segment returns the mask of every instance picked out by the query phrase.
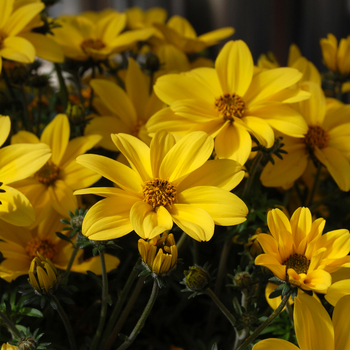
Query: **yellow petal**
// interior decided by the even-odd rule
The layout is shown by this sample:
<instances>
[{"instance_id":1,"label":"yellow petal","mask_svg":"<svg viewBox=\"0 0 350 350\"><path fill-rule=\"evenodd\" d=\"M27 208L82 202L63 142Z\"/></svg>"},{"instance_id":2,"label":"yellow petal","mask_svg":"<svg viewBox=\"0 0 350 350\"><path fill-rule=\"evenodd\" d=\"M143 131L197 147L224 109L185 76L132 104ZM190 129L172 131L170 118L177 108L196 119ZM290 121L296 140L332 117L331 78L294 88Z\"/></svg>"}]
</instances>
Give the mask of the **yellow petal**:
<instances>
[{"instance_id":1,"label":"yellow petal","mask_svg":"<svg viewBox=\"0 0 350 350\"><path fill-rule=\"evenodd\" d=\"M200 186L187 189L178 195L178 202L192 205L203 209L210 214L216 224L225 226L236 225L245 221L249 210L243 201L232 193L212 186Z\"/></svg>"},{"instance_id":2,"label":"yellow petal","mask_svg":"<svg viewBox=\"0 0 350 350\"><path fill-rule=\"evenodd\" d=\"M273 131L267 120L265 120L260 117L259 118L254 116L247 115L241 119L245 124L245 125L250 132L254 135L261 144L268 148L272 147L274 143L275 139L275 136Z\"/></svg>"},{"instance_id":3,"label":"yellow petal","mask_svg":"<svg viewBox=\"0 0 350 350\"><path fill-rule=\"evenodd\" d=\"M136 193L141 193L142 189L141 184L142 186L143 182L139 174L134 171L127 166L109 158L97 155L87 154L89 155L81 155L76 159L77 163L82 165L94 171L115 183L122 188L130 191Z\"/></svg>"},{"instance_id":4,"label":"yellow petal","mask_svg":"<svg viewBox=\"0 0 350 350\"><path fill-rule=\"evenodd\" d=\"M167 209L161 206L155 209L154 210L150 204L140 201L135 203L131 209L130 218L133 228L137 234L141 237L145 239L152 239L166 230L170 230L173 226L173 222L172 218Z\"/></svg>"},{"instance_id":5,"label":"yellow petal","mask_svg":"<svg viewBox=\"0 0 350 350\"><path fill-rule=\"evenodd\" d=\"M20 131L11 137L11 144L26 143L31 143L35 144L36 143L40 143L40 141L38 137L34 134L30 132L22 130Z\"/></svg>"},{"instance_id":6,"label":"yellow petal","mask_svg":"<svg viewBox=\"0 0 350 350\"><path fill-rule=\"evenodd\" d=\"M198 241L209 241L213 235L215 226L212 218L207 212L200 208L185 204L174 204L172 209L170 210L173 220L183 231L194 239Z\"/></svg>"},{"instance_id":7,"label":"yellow petal","mask_svg":"<svg viewBox=\"0 0 350 350\"><path fill-rule=\"evenodd\" d=\"M2 146L4 142L5 142L9 135L11 127L11 122L10 117L6 116L1 116L0 114L0 131L1 129L0 138L0 146Z\"/></svg>"},{"instance_id":8,"label":"yellow petal","mask_svg":"<svg viewBox=\"0 0 350 350\"><path fill-rule=\"evenodd\" d=\"M65 217L69 211L74 212L75 208L77 208L78 204L76 198L73 194L72 188L68 187L64 181L60 180L56 180L54 184L50 186L48 186L48 190L50 194L51 200L51 204L55 210Z\"/></svg>"},{"instance_id":9,"label":"yellow petal","mask_svg":"<svg viewBox=\"0 0 350 350\"><path fill-rule=\"evenodd\" d=\"M312 222L312 218L311 213L309 209L304 207L299 207L293 214L290 220L290 222L292 229L293 238L296 246L298 247L300 243L311 230ZM302 252L304 252L304 249L302 249Z\"/></svg>"},{"instance_id":10,"label":"yellow petal","mask_svg":"<svg viewBox=\"0 0 350 350\"><path fill-rule=\"evenodd\" d=\"M133 230L130 220L130 210L134 203L140 199L127 195L123 196L119 195L103 199L90 208L84 219L83 224L82 231L85 236L92 240L107 240L119 238L127 234Z\"/></svg>"},{"instance_id":11,"label":"yellow petal","mask_svg":"<svg viewBox=\"0 0 350 350\"><path fill-rule=\"evenodd\" d=\"M301 349L305 349L334 350L334 334L332 322L327 312L324 308L321 303L314 298L304 293L298 293L298 295L295 299L294 317L295 323L295 330L298 342Z\"/></svg>"},{"instance_id":12,"label":"yellow petal","mask_svg":"<svg viewBox=\"0 0 350 350\"><path fill-rule=\"evenodd\" d=\"M212 138L203 132L198 131L189 134L184 137L172 147L162 161L159 172L161 179L167 179L171 182L175 181L197 169L207 161L212 152L214 142Z\"/></svg>"},{"instance_id":13,"label":"yellow petal","mask_svg":"<svg viewBox=\"0 0 350 350\"><path fill-rule=\"evenodd\" d=\"M111 136L113 141L119 149L127 159L130 164L131 168L135 170L139 174L143 181L146 181L152 178L152 173L150 161L150 150L148 146L143 142L135 137L127 134L112 134Z\"/></svg>"},{"instance_id":14,"label":"yellow petal","mask_svg":"<svg viewBox=\"0 0 350 350\"><path fill-rule=\"evenodd\" d=\"M350 348L350 340L349 333L350 331L348 319L349 314L350 300L350 296L348 295L339 300L335 308L332 316L334 329L335 343L335 349L337 350L346 349Z\"/></svg>"},{"instance_id":15,"label":"yellow petal","mask_svg":"<svg viewBox=\"0 0 350 350\"><path fill-rule=\"evenodd\" d=\"M199 41L203 41L209 46L215 45L217 43L221 40L226 38L234 34L235 30L231 27L223 27L225 28L220 28L198 36Z\"/></svg>"},{"instance_id":16,"label":"yellow petal","mask_svg":"<svg viewBox=\"0 0 350 350\"><path fill-rule=\"evenodd\" d=\"M261 254L256 257L255 262L256 265L262 265L269 269L274 275L282 280L286 280L286 269L285 265L281 265L281 263L274 257L270 255L266 254Z\"/></svg>"},{"instance_id":17,"label":"yellow petal","mask_svg":"<svg viewBox=\"0 0 350 350\"><path fill-rule=\"evenodd\" d=\"M291 226L289 221L285 214L279 209L273 209L268 212L267 219L268 226L273 237L278 241L279 241L279 232L282 231L287 231L291 233Z\"/></svg>"},{"instance_id":18,"label":"yellow petal","mask_svg":"<svg viewBox=\"0 0 350 350\"><path fill-rule=\"evenodd\" d=\"M96 257L92 257L82 262L75 261L71 269L74 272L82 273L86 274L87 271L91 271L98 275L102 275L100 258L97 255ZM104 254L105 261L107 273L115 269L119 266L120 262L120 260L116 257L109 254Z\"/></svg>"},{"instance_id":19,"label":"yellow petal","mask_svg":"<svg viewBox=\"0 0 350 350\"><path fill-rule=\"evenodd\" d=\"M298 347L291 343L281 339L267 339L260 341L256 344L254 346L252 350L282 350L280 349L287 350L300 350ZM303 349L306 350L310 350L308 349Z\"/></svg>"},{"instance_id":20,"label":"yellow petal","mask_svg":"<svg viewBox=\"0 0 350 350\"><path fill-rule=\"evenodd\" d=\"M0 29L1 27L1 30L8 20L13 10L14 0L6 0L8 1L4 1L0 2Z\"/></svg>"},{"instance_id":21,"label":"yellow petal","mask_svg":"<svg viewBox=\"0 0 350 350\"><path fill-rule=\"evenodd\" d=\"M96 30L95 34L97 38L100 38L103 42L108 43L112 40L125 28L126 22L126 15L127 14L123 13L114 12L109 15L105 16L96 23Z\"/></svg>"},{"instance_id":22,"label":"yellow petal","mask_svg":"<svg viewBox=\"0 0 350 350\"><path fill-rule=\"evenodd\" d=\"M247 45L241 40L227 42L216 59L215 66L220 82L223 93L235 93L241 97L243 97L248 89L252 81L254 64L251 53Z\"/></svg>"},{"instance_id":23,"label":"yellow petal","mask_svg":"<svg viewBox=\"0 0 350 350\"><path fill-rule=\"evenodd\" d=\"M32 63L35 58L35 49L33 45L27 40L23 38L19 37L7 37L3 40L2 47L0 50L0 55L4 58L18 62L27 63Z\"/></svg>"},{"instance_id":24,"label":"yellow petal","mask_svg":"<svg viewBox=\"0 0 350 350\"><path fill-rule=\"evenodd\" d=\"M335 306L341 298L347 295L350 295L350 279L344 279L346 280L341 280L332 284L328 289L325 298L331 305Z\"/></svg>"}]
</instances>

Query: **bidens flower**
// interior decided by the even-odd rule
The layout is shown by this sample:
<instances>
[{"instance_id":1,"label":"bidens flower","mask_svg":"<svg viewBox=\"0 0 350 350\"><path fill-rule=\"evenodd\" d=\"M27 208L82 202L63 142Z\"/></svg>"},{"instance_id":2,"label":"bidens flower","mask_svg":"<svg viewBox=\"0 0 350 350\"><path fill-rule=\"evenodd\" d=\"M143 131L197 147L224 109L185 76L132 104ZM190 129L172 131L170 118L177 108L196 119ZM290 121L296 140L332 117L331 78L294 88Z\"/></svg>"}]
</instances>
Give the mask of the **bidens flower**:
<instances>
[{"instance_id":1,"label":"bidens flower","mask_svg":"<svg viewBox=\"0 0 350 350\"><path fill-rule=\"evenodd\" d=\"M169 234L165 232L161 236L159 235L147 241L139 238L138 245L138 249L143 261L143 265L151 272L157 275L165 275L171 272L176 266L178 252L173 234Z\"/></svg>"},{"instance_id":2,"label":"bidens flower","mask_svg":"<svg viewBox=\"0 0 350 350\"><path fill-rule=\"evenodd\" d=\"M203 132L193 132L177 142L171 134L161 131L152 138L150 147L135 137L125 134L112 134L112 140L128 161L131 167L99 155L84 155L77 158L77 162L95 171L115 183L120 188L94 188L79 190L74 194L94 193L106 198L95 204L85 216L82 229L84 235L93 240L106 240L120 237L134 230L142 239L151 239L172 228L174 222L185 232L197 241L209 241L213 235L215 224L227 226L238 224L246 220L248 209L242 200L230 192L242 179L244 175L240 165L231 160L215 160L207 161L213 151L213 139Z\"/></svg>"},{"instance_id":3,"label":"bidens flower","mask_svg":"<svg viewBox=\"0 0 350 350\"><path fill-rule=\"evenodd\" d=\"M332 281L330 273L335 271L344 266L350 266L350 256L348 256L350 249L350 236L349 231L345 229L341 229L322 234L323 229L325 225L325 221L322 217L312 222L310 209L301 207L296 210L289 221L285 214L280 209L274 209L268 212L267 220L271 235L267 234L259 234L258 239L265 253L258 256L255 260L255 264L264 266L271 270L275 276L282 280L286 281L305 290L311 290L321 293L326 293Z\"/></svg>"},{"instance_id":4,"label":"bidens flower","mask_svg":"<svg viewBox=\"0 0 350 350\"><path fill-rule=\"evenodd\" d=\"M57 286L57 282L58 272L56 268L52 262L48 259L43 256L39 253L37 253L37 256L32 260L28 274L29 274L29 281L32 286L36 292L40 295L44 293L45 294L52 292Z\"/></svg>"}]
</instances>

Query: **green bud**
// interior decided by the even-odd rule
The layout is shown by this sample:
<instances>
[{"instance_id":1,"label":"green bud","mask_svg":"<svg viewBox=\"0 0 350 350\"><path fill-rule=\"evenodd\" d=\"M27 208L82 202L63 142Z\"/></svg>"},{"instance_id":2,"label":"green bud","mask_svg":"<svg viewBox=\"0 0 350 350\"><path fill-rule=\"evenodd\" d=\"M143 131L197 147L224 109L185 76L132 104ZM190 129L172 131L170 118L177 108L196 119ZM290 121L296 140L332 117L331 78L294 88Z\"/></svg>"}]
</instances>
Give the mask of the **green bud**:
<instances>
[{"instance_id":1,"label":"green bud","mask_svg":"<svg viewBox=\"0 0 350 350\"><path fill-rule=\"evenodd\" d=\"M35 350L38 344L38 343L34 337L26 337L19 340L17 345L18 349L19 350Z\"/></svg>"},{"instance_id":2,"label":"green bud","mask_svg":"<svg viewBox=\"0 0 350 350\"><path fill-rule=\"evenodd\" d=\"M66 113L70 121L74 124L79 124L84 121L85 117L85 109L83 105L75 105L68 102L68 107L67 105Z\"/></svg>"},{"instance_id":3,"label":"green bud","mask_svg":"<svg viewBox=\"0 0 350 350\"><path fill-rule=\"evenodd\" d=\"M252 280L250 274L247 272L239 272L241 273L237 273L234 277L234 282L236 286L240 287L245 288L249 287L252 283Z\"/></svg>"},{"instance_id":4,"label":"green bud","mask_svg":"<svg viewBox=\"0 0 350 350\"><path fill-rule=\"evenodd\" d=\"M184 282L185 280L186 287L190 290L194 292L203 291L207 286L210 280L210 275L206 270L199 266L193 266L188 269L184 271L185 277Z\"/></svg>"}]
</instances>

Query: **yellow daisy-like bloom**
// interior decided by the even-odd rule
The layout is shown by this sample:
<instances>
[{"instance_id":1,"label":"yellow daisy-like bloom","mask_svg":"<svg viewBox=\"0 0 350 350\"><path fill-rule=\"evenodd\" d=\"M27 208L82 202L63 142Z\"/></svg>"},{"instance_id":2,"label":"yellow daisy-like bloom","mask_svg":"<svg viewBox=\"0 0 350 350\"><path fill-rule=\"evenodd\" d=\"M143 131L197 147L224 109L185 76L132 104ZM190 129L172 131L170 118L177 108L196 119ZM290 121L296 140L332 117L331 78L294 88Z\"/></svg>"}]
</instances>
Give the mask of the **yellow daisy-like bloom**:
<instances>
[{"instance_id":1,"label":"yellow daisy-like bloom","mask_svg":"<svg viewBox=\"0 0 350 350\"><path fill-rule=\"evenodd\" d=\"M101 178L97 174L81 166L75 162L76 157L84 153L96 145L100 140L102 136L94 135L78 137L69 141L70 133L70 128L67 116L63 114L58 114L46 127L43 131L40 140L34 134L25 131L21 131L12 137L12 142L16 143L20 142L27 143L26 147L30 147L29 143L35 144L41 142L49 146L51 150L52 154L51 158L31 177L13 184L14 187L24 193L28 198L34 207L36 215L36 224L44 218L56 211L63 217L67 217L69 211L73 212L78 206L76 198L73 194L73 191L82 186L89 186Z\"/></svg>"},{"instance_id":2,"label":"yellow daisy-like bloom","mask_svg":"<svg viewBox=\"0 0 350 350\"><path fill-rule=\"evenodd\" d=\"M150 93L150 78L144 74L134 59L130 58L128 67L125 78L125 91L115 83L107 80L97 79L91 80L91 85L98 97L94 102L94 107L104 116L93 118L87 126L85 130L85 135L98 134L103 136L99 145L114 151L115 147L110 137L110 133L127 133L136 136L148 144L151 140L146 131L145 124L152 115L166 105L156 96L154 92Z\"/></svg>"},{"instance_id":3,"label":"yellow daisy-like bloom","mask_svg":"<svg viewBox=\"0 0 350 350\"><path fill-rule=\"evenodd\" d=\"M285 146L283 147L289 154L283 154L283 160L274 157L276 164L268 163L261 174L261 180L264 186L270 187L281 186L285 188L291 187L296 179L303 175L307 167L309 161L314 157L325 166L341 190L345 191L349 191L350 187L350 145L347 141L350 136L350 106L332 100L328 100L328 104L323 92L319 86L310 82L304 82L301 87L311 93L311 98L293 105L293 108L299 112L304 118L308 126L308 129L301 138L293 138L282 135Z\"/></svg>"},{"instance_id":4,"label":"yellow daisy-like bloom","mask_svg":"<svg viewBox=\"0 0 350 350\"><path fill-rule=\"evenodd\" d=\"M198 68L186 73L165 75L157 80L154 89L159 98L170 106L151 117L146 126L151 135L159 129L164 129L177 134L185 133L196 130L202 130L215 138L215 153L220 158L231 158L244 165L250 154L252 145L251 132L265 147L271 147L274 143L275 138L273 128L295 137L300 137L307 132L307 125L299 113L283 103L290 100L297 101L309 97L308 92L301 92L297 89L287 89L300 79L303 74L292 68L280 68L264 71L254 75L254 65L250 51L244 41L229 41L222 50L216 60L215 68Z\"/></svg>"},{"instance_id":5,"label":"yellow daisy-like bloom","mask_svg":"<svg viewBox=\"0 0 350 350\"><path fill-rule=\"evenodd\" d=\"M126 14L122 14L115 11L110 10L94 16L90 13L84 14L77 16L66 16L56 20L62 27L51 29L54 34L54 38L61 46L66 57L76 60L84 61L90 58L97 61L106 59L110 54L123 51L139 41L147 40L155 31L151 28L146 28L138 30L134 30L121 33L126 25Z\"/></svg>"},{"instance_id":6,"label":"yellow daisy-like bloom","mask_svg":"<svg viewBox=\"0 0 350 350\"><path fill-rule=\"evenodd\" d=\"M173 234L169 234L165 232L161 236L159 235L148 241L142 240L144 239L139 239L138 244L138 249L143 261L143 263L147 268L150 271L157 275L161 275L166 274L170 271L175 268L177 260L178 252Z\"/></svg>"},{"instance_id":7,"label":"yellow daisy-like bloom","mask_svg":"<svg viewBox=\"0 0 350 350\"><path fill-rule=\"evenodd\" d=\"M222 40L231 36L234 32L234 28L230 27L222 28L212 31L202 35L198 36L189 21L183 17L175 15L171 17L166 24L158 23L154 23L155 27L160 30L164 38L162 41L166 43L174 45L182 51L188 54L191 53L197 53L202 51L206 48L214 45L218 43ZM157 45L162 44L158 43Z\"/></svg>"},{"instance_id":8,"label":"yellow daisy-like bloom","mask_svg":"<svg viewBox=\"0 0 350 350\"><path fill-rule=\"evenodd\" d=\"M350 50L350 35L346 38L341 39L338 47L338 43L336 37L332 34L328 34L326 38L322 38L320 41L324 63L327 67L327 68L335 73L339 73L345 75L350 75L350 64L349 60Z\"/></svg>"},{"instance_id":9,"label":"yellow daisy-like bloom","mask_svg":"<svg viewBox=\"0 0 350 350\"><path fill-rule=\"evenodd\" d=\"M349 335L350 329L350 324L348 321L348 316L350 305L350 296L343 297L336 306L333 312L332 320L322 304L314 298L304 293L298 295L295 301L294 315L295 331L299 347L282 339L266 339L261 341L254 345L253 350L315 350L344 350L350 348L350 339Z\"/></svg>"},{"instance_id":10,"label":"yellow daisy-like bloom","mask_svg":"<svg viewBox=\"0 0 350 350\"><path fill-rule=\"evenodd\" d=\"M46 222L40 223L36 228L31 230L27 228L13 226L4 222L0 222L0 249L5 260L0 263L0 277L9 282L22 275L27 275L30 269L32 261L37 255L37 253L52 261L56 268L63 270L66 269L73 251L73 245L57 237L55 233L61 231L63 226L59 220L60 216L57 215L47 218ZM97 274L101 274L101 267L99 257L93 257L87 260L83 259L83 250L79 250L72 266L71 271L84 274L88 271L92 271ZM116 268L120 263L119 259L106 253L106 265L108 271Z\"/></svg>"},{"instance_id":11,"label":"yellow daisy-like bloom","mask_svg":"<svg viewBox=\"0 0 350 350\"><path fill-rule=\"evenodd\" d=\"M149 147L137 138L126 134L112 134L113 141L128 161L132 168L108 158L96 155L84 155L77 158L77 162L95 171L115 183L120 188L93 188L76 191L75 194L95 193L106 198L98 202L90 209L85 217L82 230L84 235L93 240L106 240L120 237L134 230L142 239L152 239L166 230L171 230L174 221L185 232L197 241L209 241L213 235L215 224L227 226L238 224L245 221L248 210L243 201L230 192L243 178L244 173L236 162L229 160L217 160L207 161L213 151L213 139L203 132L193 132L177 142L172 135L161 131L154 136Z\"/></svg>"},{"instance_id":12,"label":"yellow daisy-like bloom","mask_svg":"<svg viewBox=\"0 0 350 350\"><path fill-rule=\"evenodd\" d=\"M296 210L289 221L286 215L280 209L274 209L268 212L267 221L271 234L259 234L258 239L265 253L258 256L255 260L255 264L264 266L271 270L275 276L305 290L311 290L321 293L326 293L332 281L330 273L339 269L343 266L348 267L350 262L350 256L347 256L350 250L350 235L348 230L344 229L334 230L322 235L322 232L325 225L325 220L320 218L312 222L311 211L307 208L301 207Z\"/></svg>"},{"instance_id":13,"label":"yellow daisy-like bloom","mask_svg":"<svg viewBox=\"0 0 350 350\"><path fill-rule=\"evenodd\" d=\"M0 219L15 225L22 226L27 226L33 223L35 219L35 214L32 206L28 199L19 191L9 185L16 181L24 179L30 176L44 165L51 155L49 147L42 143L34 145L26 145L20 144L7 146L0 149ZM11 124L9 116L0 116L0 146L5 142L10 132Z\"/></svg>"}]
</instances>

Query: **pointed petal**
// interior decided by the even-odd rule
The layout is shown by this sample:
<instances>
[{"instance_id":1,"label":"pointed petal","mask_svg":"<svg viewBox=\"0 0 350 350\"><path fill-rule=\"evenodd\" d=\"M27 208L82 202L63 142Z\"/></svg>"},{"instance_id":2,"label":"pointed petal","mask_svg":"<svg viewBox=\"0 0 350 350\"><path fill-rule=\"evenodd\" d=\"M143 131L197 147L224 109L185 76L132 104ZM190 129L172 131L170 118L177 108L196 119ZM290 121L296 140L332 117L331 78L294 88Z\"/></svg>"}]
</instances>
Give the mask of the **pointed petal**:
<instances>
[{"instance_id":1,"label":"pointed petal","mask_svg":"<svg viewBox=\"0 0 350 350\"><path fill-rule=\"evenodd\" d=\"M8 137L10 132L11 126L11 122L10 117L0 115L0 131L1 129L0 138L0 147L1 147Z\"/></svg>"},{"instance_id":2,"label":"pointed petal","mask_svg":"<svg viewBox=\"0 0 350 350\"><path fill-rule=\"evenodd\" d=\"M38 137L34 134L30 132L22 130L15 134L16 135L11 136L11 144L26 143L31 143L33 144L40 143L40 141Z\"/></svg>"},{"instance_id":3,"label":"pointed petal","mask_svg":"<svg viewBox=\"0 0 350 350\"><path fill-rule=\"evenodd\" d=\"M27 40L23 38L19 37L6 37L3 41L0 51L0 55L4 58L18 62L27 63L32 63L35 58L35 49L33 45Z\"/></svg>"},{"instance_id":4,"label":"pointed petal","mask_svg":"<svg viewBox=\"0 0 350 350\"><path fill-rule=\"evenodd\" d=\"M346 349L350 348L350 339L349 335L350 329L350 325L348 321L349 312L350 304L350 295L348 295L340 299L335 308L332 316L333 320L334 331L335 341L335 349Z\"/></svg>"},{"instance_id":5,"label":"pointed petal","mask_svg":"<svg viewBox=\"0 0 350 350\"><path fill-rule=\"evenodd\" d=\"M48 190L50 194L51 200L51 204L55 210L65 217L69 211L73 212L78 206L77 199L73 194L73 190L69 187L68 187L66 183L61 180L56 180L54 184L50 186L48 186Z\"/></svg>"},{"instance_id":6,"label":"pointed petal","mask_svg":"<svg viewBox=\"0 0 350 350\"><path fill-rule=\"evenodd\" d=\"M268 226L273 237L278 241L280 236L279 232L282 231L287 231L291 233L292 231L290 223L288 219L284 213L279 209L273 209L268 212L267 219Z\"/></svg>"}]
</instances>

